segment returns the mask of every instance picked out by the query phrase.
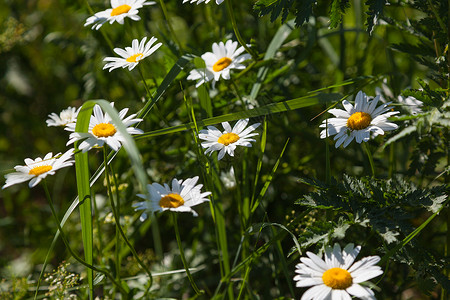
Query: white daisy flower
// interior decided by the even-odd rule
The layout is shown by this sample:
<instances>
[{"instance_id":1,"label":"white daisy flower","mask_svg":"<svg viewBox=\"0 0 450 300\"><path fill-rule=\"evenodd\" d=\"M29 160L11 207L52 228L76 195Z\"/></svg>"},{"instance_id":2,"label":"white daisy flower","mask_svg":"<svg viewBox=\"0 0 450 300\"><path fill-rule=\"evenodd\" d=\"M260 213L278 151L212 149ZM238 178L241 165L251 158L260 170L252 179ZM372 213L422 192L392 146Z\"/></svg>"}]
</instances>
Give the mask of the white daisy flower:
<instances>
[{"instance_id":1,"label":"white daisy flower","mask_svg":"<svg viewBox=\"0 0 450 300\"><path fill-rule=\"evenodd\" d=\"M241 46L237 50L238 42L229 40L225 44L221 41L219 44L215 43L212 46L212 52L206 52L201 57L205 62L206 68L192 70L186 79L191 80L198 80L196 86L197 87L206 82L213 80L213 88L215 84L221 77L226 80L230 79L230 70L235 69L245 69L246 67L241 63L244 61L251 58L251 55L247 53L241 54L245 49Z\"/></svg>"},{"instance_id":2,"label":"white daisy flower","mask_svg":"<svg viewBox=\"0 0 450 300\"><path fill-rule=\"evenodd\" d=\"M388 122L387 118L391 116L399 113L398 111L386 112L391 109L389 106L390 102L377 107L376 106L380 98L379 94L371 102L366 95L360 91L355 98L355 107L346 100L342 102L345 110L339 109L330 109L329 112L337 117L322 121L324 122L319 127L327 129L321 130L320 137L324 138L328 136L336 135L333 140L337 140L335 146L337 149L342 143L345 148L355 138L357 143L366 142L370 139L371 132L374 137L378 135L383 135L385 131L389 131L398 128L396 124Z\"/></svg>"},{"instance_id":3,"label":"white daisy flower","mask_svg":"<svg viewBox=\"0 0 450 300\"><path fill-rule=\"evenodd\" d=\"M48 127L53 126L65 126L71 123L76 123L77 117L78 114L81 107L77 108L73 107L69 107L66 109L61 111L59 115L55 114L57 113L52 113L48 115L49 119L46 120L47 125Z\"/></svg>"},{"instance_id":4,"label":"white daisy flower","mask_svg":"<svg viewBox=\"0 0 450 300\"><path fill-rule=\"evenodd\" d=\"M359 284L384 273L379 266L374 265L380 261L380 256L372 256L366 257L354 263L356 256L360 253L361 246L354 247L354 244L348 244L341 253L341 246L336 243L333 248L327 246L325 250L325 261L313 253L309 252L306 253L308 257L301 257L301 263L297 264L295 272L297 275L293 278L297 287L311 287L302 296L301 300L320 300L324 299L337 300L346 299L351 300L352 296L362 299L376 299L373 291L369 288Z\"/></svg>"},{"instance_id":5,"label":"white daisy flower","mask_svg":"<svg viewBox=\"0 0 450 300\"><path fill-rule=\"evenodd\" d=\"M83 140L77 147L84 152L85 152L95 147L102 147L105 143L113 149L113 150L118 151L124 141L124 138L114 125L110 117L106 112L104 115L99 105L95 105L93 109L93 114L90 119L88 131L84 133L76 132L71 133L69 137L70 139L67 143L67 145L74 143L76 141ZM130 134L143 134L142 130L130 126L142 121L142 119L134 118L137 114L133 114L125 118L126 113L128 112L128 107L119 112L119 116L124 126L127 127L127 132ZM70 124L66 127L68 131L75 131L75 124ZM110 106L114 106L113 102Z\"/></svg>"},{"instance_id":6,"label":"white daisy flower","mask_svg":"<svg viewBox=\"0 0 450 300\"><path fill-rule=\"evenodd\" d=\"M422 113L422 111L421 107L423 106L423 102L419 100L414 97L410 96L406 97L399 95L397 98L399 102L400 103L405 107L407 111L409 111L412 115L416 115L417 114Z\"/></svg>"},{"instance_id":7,"label":"white daisy flower","mask_svg":"<svg viewBox=\"0 0 450 300\"><path fill-rule=\"evenodd\" d=\"M115 69L120 67L124 68L128 67L129 71L136 67L140 61L154 53L163 43L159 43L151 47L156 42L157 38L153 37L145 44L147 37L144 37L139 44L137 39L132 40L132 47L127 47L124 49L118 48L114 48L115 53L122 57L107 57L102 61L109 62L102 68L105 69L109 68L109 72Z\"/></svg>"},{"instance_id":8,"label":"white daisy flower","mask_svg":"<svg viewBox=\"0 0 450 300\"><path fill-rule=\"evenodd\" d=\"M422 112L421 106L422 107L423 106L423 102L411 96L406 97L401 95L397 96L398 101L410 114L415 115ZM388 87L386 83L386 79L384 79L381 88L377 87L375 89L375 93L376 95L380 95L380 100L383 102L387 102L386 97L389 98L394 99L394 95L390 88Z\"/></svg>"},{"instance_id":9,"label":"white daisy flower","mask_svg":"<svg viewBox=\"0 0 450 300\"><path fill-rule=\"evenodd\" d=\"M236 184L236 179L234 169L232 165L229 172L223 172L221 173L220 178L225 188L231 190L235 188L237 183Z\"/></svg>"},{"instance_id":10,"label":"white daisy flower","mask_svg":"<svg viewBox=\"0 0 450 300\"><path fill-rule=\"evenodd\" d=\"M24 166L19 165L14 167L17 172L10 173L5 175L6 182L2 189L4 189L10 186L30 180L29 185L30 189L35 186L43 179L48 175L54 175L56 170L73 165L74 161L75 160L71 160L73 153L73 149L70 149L63 154L59 153L53 156L52 152L48 153L43 159L39 157L34 160L27 157L24 161L26 165Z\"/></svg>"},{"instance_id":11,"label":"white daisy flower","mask_svg":"<svg viewBox=\"0 0 450 300\"><path fill-rule=\"evenodd\" d=\"M222 159L227 152L230 156L234 156L234 151L238 145L239 146L251 147L252 146L250 142L254 142L256 140L248 138L259 134L250 132L254 131L261 123L256 123L246 128L249 121L249 118L239 120L232 129L228 122L223 122L222 124L224 131L222 132L213 126L208 126L206 130L201 130L199 133L199 138L206 141L201 144L203 148L207 148L205 154L220 150L218 156L218 160Z\"/></svg>"},{"instance_id":12,"label":"white daisy flower","mask_svg":"<svg viewBox=\"0 0 450 300\"><path fill-rule=\"evenodd\" d=\"M153 5L157 3L153 1L137 0L111 0L111 8L94 14L94 16L89 17L84 25L87 26L93 24L92 29L98 30L103 24L109 21L110 24L114 23L115 21L123 25L124 23L124 19L127 17L135 21L139 21L141 19L138 15L138 9L142 8L145 5Z\"/></svg>"},{"instance_id":13,"label":"white daisy flower","mask_svg":"<svg viewBox=\"0 0 450 300\"><path fill-rule=\"evenodd\" d=\"M205 197L211 194L210 192L201 193L202 184L196 185L199 177L197 176L183 180L172 179L172 187L165 183L164 186L157 183L149 184L147 185L148 195L138 194L138 197L145 199L145 201L134 204L133 206L137 212L137 210L144 210L139 220L143 221L148 217L148 213L160 212L168 210L178 212L191 212L195 217L197 214L191 207L210 200Z\"/></svg>"},{"instance_id":14,"label":"white daisy flower","mask_svg":"<svg viewBox=\"0 0 450 300\"><path fill-rule=\"evenodd\" d=\"M190 2L192 5L192 3L196 3L197 5L201 3L205 3L206 4L210 2L210 0L183 0L183 3ZM216 4L218 5L222 3L225 0L216 0Z\"/></svg>"}]
</instances>

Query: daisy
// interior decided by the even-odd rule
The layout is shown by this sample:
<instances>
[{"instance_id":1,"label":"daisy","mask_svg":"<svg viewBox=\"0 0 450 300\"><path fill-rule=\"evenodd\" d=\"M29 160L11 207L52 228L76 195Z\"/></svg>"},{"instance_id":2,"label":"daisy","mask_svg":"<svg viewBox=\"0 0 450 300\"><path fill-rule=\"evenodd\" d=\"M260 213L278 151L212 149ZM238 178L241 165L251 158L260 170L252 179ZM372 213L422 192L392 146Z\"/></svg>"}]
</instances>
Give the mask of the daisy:
<instances>
[{"instance_id":1,"label":"daisy","mask_svg":"<svg viewBox=\"0 0 450 300\"><path fill-rule=\"evenodd\" d=\"M84 140L77 147L84 152L85 152L95 147L102 147L105 143L113 149L113 150L118 151L124 141L124 138L114 125L110 117L106 112L104 115L99 105L95 105L93 109L93 115L91 116L88 131L84 133L76 132L71 133L69 137L70 139L67 144L68 145L80 140ZM134 118L137 114L133 114L125 118L126 113L128 112L128 107L119 112L119 116L128 133L131 134L140 134L144 131L130 126L142 121L142 119ZM70 124L66 127L68 131L75 131L75 124ZM110 106L114 106L113 102Z\"/></svg>"},{"instance_id":2,"label":"daisy","mask_svg":"<svg viewBox=\"0 0 450 300\"><path fill-rule=\"evenodd\" d=\"M414 97L410 96L406 97L399 95L397 98L399 103L403 104L406 109L413 115L416 115L423 112L422 111L423 102L419 100Z\"/></svg>"},{"instance_id":3,"label":"daisy","mask_svg":"<svg viewBox=\"0 0 450 300\"><path fill-rule=\"evenodd\" d=\"M220 178L222 182L226 189L231 190L235 188L237 183L236 184L236 179L234 169L232 165L229 172L222 172L220 176Z\"/></svg>"},{"instance_id":4,"label":"daisy","mask_svg":"<svg viewBox=\"0 0 450 300\"><path fill-rule=\"evenodd\" d=\"M145 5L153 5L157 3L153 1L137 0L111 0L111 8L94 14L94 16L89 17L84 25L87 26L93 24L92 29L98 30L104 23L109 22L111 25L115 21L123 25L125 17L129 17L131 19L135 21L139 21L141 19L138 15L138 9L142 8Z\"/></svg>"},{"instance_id":5,"label":"daisy","mask_svg":"<svg viewBox=\"0 0 450 300\"><path fill-rule=\"evenodd\" d=\"M71 123L76 123L77 117L78 114L81 107L77 109L74 107L69 107L66 109L61 111L61 112L58 116L56 113L52 113L48 115L49 119L46 120L47 125L48 127L53 126L65 126Z\"/></svg>"},{"instance_id":6,"label":"daisy","mask_svg":"<svg viewBox=\"0 0 450 300\"><path fill-rule=\"evenodd\" d=\"M380 275L383 273L380 267L374 265L380 261L380 256L372 256L366 257L354 263L356 256L360 253L361 246L354 247L354 244L348 244L341 253L341 246L336 243L333 248L327 246L325 250L325 261L316 255L310 252L306 253L308 257L301 257L301 263L296 265L296 271L297 275L293 278L297 287L311 287L303 295L301 300L336 299L346 299L350 300L352 296L362 299L376 299L372 290L359 284Z\"/></svg>"},{"instance_id":7,"label":"daisy","mask_svg":"<svg viewBox=\"0 0 450 300\"><path fill-rule=\"evenodd\" d=\"M192 3L197 3L197 5L204 2L206 4L210 2L210 0L183 0L183 3L189 2ZM216 0L216 4L218 5L222 3L225 0Z\"/></svg>"},{"instance_id":8,"label":"daisy","mask_svg":"<svg viewBox=\"0 0 450 300\"><path fill-rule=\"evenodd\" d=\"M10 186L30 180L29 185L30 189L35 186L43 179L48 175L54 175L56 170L73 165L74 161L75 160L71 160L73 153L73 149L70 149L63 154L59 153L53 156L52 152L46 154L43 159L39 157L34 160L27 157L24 161L26 165L24 166L19 165L14 167L16 172L7 174L5 176L6 182L2 189L4 189Z\"/></svg>"},{"instance_id":9,"label":"daisy","mask_svg":"<svg viewBox=\"0 0 450 300\"><path fill-rule=\"evenodd\" d=\"M184 180L173 179L171 188L165 182L164 186L157 183L149 184L147 185L148 195L138 194L137 196L146 200L135 204L133 206L137 212L137 210L144 210L139 220L144 221L147 217L149 213L160 212L168 210L179 212L191 212L195 217L197 214L192 208L193 206L210 200L205 197L211 194L210 192L201 193L202 184L196 185L199 177L198 176Z\"/></svg>"},{"instance_id":10,"label":"daisy","mask_svg":"<svg viewBox=\"0 0 450 300\"><path fill-rule=\"evenodd\" d=\"M396 124L388 122L387 118L400 112L395 111L387 112L392 108L389 107L390 102L377 107L376 106L381 96L376 96L373 100L369 100L365 93L359 91L355 100L355 107L346 100L342 102L345 110L339 109L331 109L328 111L336 117L324 121L319 127L327 129L321 130L320 137L323 138L329 136L336 135L333 140L337 140L335 146L337 149L342 143L345 148L355 138L357 143L366 142L370 139L370 133L374 136L383 135L385 131L389 131L398 128Z\"/></svg>"},{"instance_id":11,"label":"daisy","mask_svg":"<svg viewBox=\"0 0 450 300\"><path fill-rule=\"evenodd\" d=\"M245 49L241 46L237 50L238 42L229 40L225 43L221 42L219 44L215 43L212 46L212 52L206 52L201 57L205 62L206 68L192 70L186 79L191 80L198 80L196 86L197 87L206 82L213 80L213 89L216 83L221 77L226 80L230 79L230 69L246 69L242 62L252 57L249 53L241 54Z\"/></svg>"},{"instance_id":12,"label":"daisy","mask_svg":"<svg viewBox=\"0 0 450 300\"><path fill-rule=\"evenodd\" d=\"M115 53L122 57L107 57L103 60L108 63L102 68L105 69L110 68L109 71L110 72L115 69L120 67L124 68L128 67L129 71L136 67L141 60L149 56L155 52L163 43L159 43L152 47L152 45L156 42L157 38L153 37L145 44L147 37L144 37L139 44L137 39L132 40L132 47L127 47L124 49L118 48L114 48Z\"/></svg>"},{"instance_id":13,"label":"daisy","mask_svg":"<svg viewBox=\"0 0 450 300\"><path fill-rule=\"evenodd\" d=\"M232 129L228 122L223 122L222 124L224 131L222 132L213 126L208 126L206 130L200 130L199 138L206 141L201 144L203 148L207 148L205 154L220 150L218 156L218 160L222 159L227 152L230 156L234 156L234 151L238 145L239 146L251 147L252 146L250 142L254 142L256 140L248 138L259 134L257 133L250 133L260 125L260 123L256 123L246 128L249 121L249 118L239 120Z\"/></svg>"}]
</instances>

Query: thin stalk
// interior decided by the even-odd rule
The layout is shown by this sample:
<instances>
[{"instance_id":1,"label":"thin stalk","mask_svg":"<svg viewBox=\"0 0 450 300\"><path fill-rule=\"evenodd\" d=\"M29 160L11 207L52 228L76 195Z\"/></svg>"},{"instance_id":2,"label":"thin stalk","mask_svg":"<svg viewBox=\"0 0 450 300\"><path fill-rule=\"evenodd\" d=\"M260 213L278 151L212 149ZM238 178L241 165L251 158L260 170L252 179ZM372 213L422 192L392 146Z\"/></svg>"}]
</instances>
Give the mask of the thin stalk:
<instances>
[{"instance_id":1,"label":"thin stalk","mask_svg":"<svg viewBox=\"0 0 450 300\"><path fill-rule=\"evenodd\" d=\"M447 257L450 255L450 207L447 207L446 210L446 242L444 248L444 256ZM450 147L449 142L447 139L445 140L446 144L447 160L447 165L449 165L450 163ZM449 293L446 289L442 288L441 296L441 300L448 299ZM446 174L444 178L445 185L446 184L448 184L449 178L450 177ZM447 277L448 278L450 274L450 270L447 268L444 273ZM445 136L448 136L448 129L443 132L446 133Z\"/></svg>"},{"instance_id":2,"label":"thin stalk","mask_svg":"<svg viewBox=\"0 0 450 300\"><path fill-rule=\"evenodd\" d=\"M146 90L148 96L150 100L153 100L153 98L149 88L146 82L146 79L144 78L142 70L140 65L138 65L138 70L141 77Z\"/></svg>"},{"instance_id":3,"label":"thin stalk","mask_svg":"<svg viewBox=\"0 0 450 300\"><path fill-rule=\"evenodd\" d=\"M232 79L234 78L230 78L232 85L238 98L242 103L242 104L246 104L243 101L243 100L240 94L237 86L234 80Z\"/></svg>"},{"instance_id":4,"label":"thin stalk","mask_svg":"<svg viewBox=\"0 0 450 300\"><path fill-rule=\"evenodd\" d=\"M211 164L206 161L204 166L202 163L202 173L206 188L213 193L210 197L210 210L213 218L216 236L216 241L219 253L223 256L219 258L219 264L221 276L222 278L230 273L230 261L229 257L225 222L223 208L221 201L216 201L213 196L214 186L211 171ZM199 133L197 124L191 99L187 100L185 95L184 97L187 109L190 118L194 125L193 129L194 135L193 133L197 151L197 156L200 161L204 161L204 157L199 145L198 135ZM234 299L233 291L231 286L229 286L228 291L229 299Z\"/></svg>"},{"instance_id":5,"label":"thin stalk","mask_svg":"<svg viewBox=\"0 0 450 300\"><path fill-rule=\"evenodd\" d=\"M446 242L444 250L444 256L447 257L450 255L450 208L447 208L446 211L446 217L447 215L446 223L447 227L446 225L447 232L446 230ZM442 288L441 297L442 300L447 299L448 299L448 293L446 289ZM447 269L444 273L447 277L450 275L450 271Z\"/></svg>"},{"instance_id":6,"label":"thin stalk","mask_svg":"<svg viewBox=\"0 0 450 300\"><path fill-rule=\"evenodd\" d=\"M62 239L66 247L70 253L74 258L76 260L80 263L88 268L92 269L92 270L103 274L121 291L122 295L128 299L128 294L125 290L119 283L115 281L114 277L104 269L98 268L86 262L77 255L71 248L66 236L63 231L61 227L60 222L55 210L47 185L45 178L43 181L43 185L47 200L51 209L53 216L55 220Z\"/></svg>"},{"instance_id":7,"label":"thin stalk","mask_svg":"<svg viewBox=\"0 0 450 300\"><path fill-rule=\"evenodd\" d=\"M120 276L120 242L118 234L118 227L120 227L117 222L119 220L114 220L116 221L115 250L115 260L116 276L116 280L120 282L121 281ZM115 203L114 202L113 196L111 190L111 186L108 169L107 149L106 143L103 148L104 159L105 169L105 177L107 185L107 189L108 197L109 198L111 203ZM117 213L117 210L113 208L113 213L114 217ZM111 206L114 207L114 205Z\"/></svg>"},{"instance_id":8,"label":"thin stalk","mask_svg":"<svg viewBox=\"0 0 450 300\"><path fill-rule=\"evenodd\" d=\"M149 285L146 293L148 293L153 281L152 275L150 271L142 261L137 254L134 248L129 241L124 232L120 224L119 211L119 205L116 207L112 197L112 193L111 193L109 177L107 175L107 181L109 197L115 222L116 224L116 228L127 245L140 266L144 269L147 274L149 278ZM103 148L105 163L105 176L107 173L107 151L105 145ZM118 188L116 179L113 171L112 170L111 166L110 166L113 177L114 183L116 187L116 191L118 194ZM119 204L119 198L117 193L117 201Z\"/></svg>"},{"instance_id":9,"label":"thin stalk","mask_svg":"<svg viewBox=\"0 0 450 300\"><path fill-rule=\"evenodd\" d=\"M183 49L181 44L177 37L169 20L166 7L164 1L165 0L160 0L160 2L164 17L166 21L170 32L172 36L179 48L179 52L183 52Z\"/></svg>"},{"instance_id":10,"label":"thin stalk","mask_svg":"<svg viewBox=\"0 0 450 300\"><path fill-rule=\"evenodd\" d=\"M182 262L186 271L186 273L191 284L192 287L198 296L204 293L204 291L200 291L195 283L194 279L193 279L188 267L184 253L183 246L182 248L181 241L178 227L177 218L177 213L173 211L172 215L174 224L175 232L177 243L179 249Z\"/></svg>"},{"instance_id":11,"label":"thin stalk","mask_svg":"<svg viewBox=\"0 0 450 300\"><path fill-rule=\"evenodd\" d=\"M138 70L141 77L147 93L149 98L149 100L153 101L153 97L148 86L145 78L143 75L143 73L140 65L138 65ZM158 108L156 104L155 105L155 109L156 113L165 124L165 125L170 126L168 122L164 116L161 113Z\"/></svg>"},{"instance_id":12,"label":"thin stalk","mask_svg":"<svg viewBox=\"0 0 450 300\"><path fill-rule=\"evenodd\" d=\"M251 269L250 266L248 266L245 271L245 273L240 290L239 289L239 293L237 297L237 300L240 300L244 289L246 287L245 283L248 279L249 275Z\"/></svg>"},{"instance_id":13,"label":"thin stalk","mask_svg":"<svg viewBox=\"0 0 450 300\"><path fill-rule=\"evenodd\" d=\"M326 176L325 181L327 185L331 184L331 167L330 154L328 138L328 119L326 119L326 125L325 129L326 135L325 143L326 165ZM325 214L326 216L326 220L328 221L332 221L333 219L333 214L334 216L333 210L326 210Z\"/></svg>"},{"instance_id":14,"label":"thin stalk","mask_svg":"<svg viewBox=\"0 0 450 300\"><path fill-rule=\"evenodd\" d=\"M247 46L247 45L244 40L243 40L237 27L237 24L235 19L232 5L231 0L226 0L228 14L231 21L234 32L238 41L253 58L256 62L258 60L258 56L254 50Z\"/></svg>"},{"instance_id":15,"label":"thin stalk","mask_svg":"<svg viewBox=\"0 0 450 300\"><path fill-rule=\"evenodd\" d=\"M364 143L364 147L367 154L368 159L370 164L371 169L372 177L375 178L375 169L372 154L367 143Z\"/></svg>"},{"instance_id":16,"label":"thin stalk","mask_svg":"<svg viewBox=\"0 0 450 300\"><path fill-rule=\"evenodd\" d=\"M330 155L328 139L328 119L326 119L326 125L325 129L326 135L325 144L326 162L326 183L329 184L331 183L331 172Z\"/></svg>"}]
</instances>

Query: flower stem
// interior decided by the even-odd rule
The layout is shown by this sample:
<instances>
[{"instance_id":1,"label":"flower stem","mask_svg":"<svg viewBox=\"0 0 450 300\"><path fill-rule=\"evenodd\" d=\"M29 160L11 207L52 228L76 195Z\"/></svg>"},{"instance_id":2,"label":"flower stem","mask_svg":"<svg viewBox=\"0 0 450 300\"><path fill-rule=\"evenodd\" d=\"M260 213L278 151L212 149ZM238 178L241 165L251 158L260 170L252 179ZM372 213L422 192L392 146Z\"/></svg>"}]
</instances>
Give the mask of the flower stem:
<instances>
[{"instance_id":1,"label":"flower stem","mask_svg":"<svg viewBox=\"0 0 450 300\"><path fill-rule=\"evenodd\" d=\"M192 277L187 264L182 246L177 222L177 217L176 212L172 213L172 214L174 225L176 238L178 246L180 253L181 259L183 263L187 275L192 287L198 296L204 293L204 290L200 291L194 281Z\"/></svg>"},{"instance_id":2,"label":"flower stem","mask_svg":"<svg viewBox=\"0 0 450 300\"><path fill-rule=\"evenodd\" d=\"M231 0L227 0L226 2L227 6L227 10L231 21L234 32L238 41L253 58L255 61L258 60L258 56L255 51L252 50L254 49L250 49L242 38L239 31L237 27L237 24L235 19L232 5Z\"/></svg>"},{"instance_id":3,"label":"flower stem","mask_svg":"<svg viewBox=\"0 0 450 300\"><path fill-rule=\"evenodd\" d=\"M375 178L375 169L373 159L373 157L369 147L367 143L364 143L364 147L367 154L371 169L372 177Z\"/></svg>"},{"instance_id":4,"label":"flower stem","mask_svg":"<svg viewBox=\"0 0 450 300\"><path fill-rule=\"evenodd\" d=\"M149 284L146 292L147 294L153 282L153 278L151 273L149 269L145 265L139 257L123 231L123 230L120 224L119 211L119 202L117 181L116 180L115 175L112 171L111 165L110 167L116 190L116 196L118 203L117 208L115 205L110 187L110 182L108 174L107 153L106 145L103 149L105 164L105 174L107 182L109 198L114 218L116 224L116 228L134 256L139 264L146 272L149 278Z\"/></svg>"},{"instance_id":5,"label":"flower stem","mask_svg":"<svg viewBox=\"0 0 450 300\"><path fill-rule=\"evenodd\" d=\"M55 220L62 239L66 247L70 253L74 258L76 260L80 263L88 268L92 269L94 271L104 274L121 292L123 296L127 298L128 293L119 283L115 281L113 276L105 270L101 269L89 264L82 259L72 250L68 241L61 227L60 222L55 210L47 185L45 178L43 181L43 185L46 196L47 199L52 212L52 214Z\"/></svg>"},{"instance_id":6,"label":"flower stem","mask_svg":"<svg viewBox=\"0 0 450 300\"><path fill-rule=\"evenodd\" d=\"M177 37L171 24L168 17L167 10L165 5L164 0L160 0L160 2L164 17L166 21L170 32L179 48L179 52L183 52L183 49L181 44Z\"/></svg>"},{"instance_id":7,"label":"flower stem","mask_svg":"<svg viewBox=\"0 0 450 300\"><path fill-rule=\"evenodd\" d=\"M150 100L153 100L153 98L149 88L143 75L142 70L140 65L138 63L138 70L141 77L146 90L148 96Z\"/></svg>"},{"instance_id":8,"label":"flower stem","mask_svg":"<svg viewBox=\"0 0 450 300\"><path fill-rule=\"evenodd\" d=\"M114 221L116 221L115 250L115 261L116 281L117 279L120 283L120 242L118 232L118 227L121 226L117 224L117 220ZM107 183L107 187L108 199L109 197L111 203L115 203L111 192L111 187L108 170L108 163L107 154L106 143L103 149L104 158L105 170L105 178ZM118 213L116 209L114 208L113 209L113 213L114 217ZM113 204L112 207L114 207L115 206ZM118 197L117 200L118 202Z\"/></svg>"},{"instance_id":9,"label":"flower stem","mask_svg":"<svg viewBox=\"0 0 450 300\"><path fill-rule=\"evenodd\" d=\"M152 95L145 79L142 72L141 67L142 66L138 65L138 70L141 77L147 93L148 94L149 102L147 103L153 103L153 97ZM168 122L164 116L161 113L155 103L155 106L154 106L156 113L165 124L166 125L170 127L169 123ZM144 109L142 110L145 110L145 106Z\"/></svg>"},{"instance_id":10,"label":"flower stem","mask_svg":"<svg viewBox=\"0 0 450 300\"><path fill-rule=\"evenodd\" d=\"M328 139L328 119L326 119L326 125L325 130L326 134L325 145L326 163L326 183L329 184L331 183L331 170L330 155Z\"/></svg>"}]
</instances>

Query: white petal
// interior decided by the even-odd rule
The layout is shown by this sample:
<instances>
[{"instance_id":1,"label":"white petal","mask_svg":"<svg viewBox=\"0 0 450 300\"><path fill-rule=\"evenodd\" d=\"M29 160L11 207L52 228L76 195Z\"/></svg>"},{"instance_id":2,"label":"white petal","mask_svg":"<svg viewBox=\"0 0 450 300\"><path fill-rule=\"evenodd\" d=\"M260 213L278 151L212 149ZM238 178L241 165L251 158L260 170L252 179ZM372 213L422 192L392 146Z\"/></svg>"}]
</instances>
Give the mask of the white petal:
<instances>
[{"instance_id":1,"label":"white petal","mask_svg":"<svg viewBox=\"0 0 450 300\"><path fill-rule=\"evenodd\" d=\"M346 289L347 292L352 295L358 298L363 299L375 299L373 291L366 287L364 287L358 284L351 284L353 285Z\"/></svg>"}]
</instances>

